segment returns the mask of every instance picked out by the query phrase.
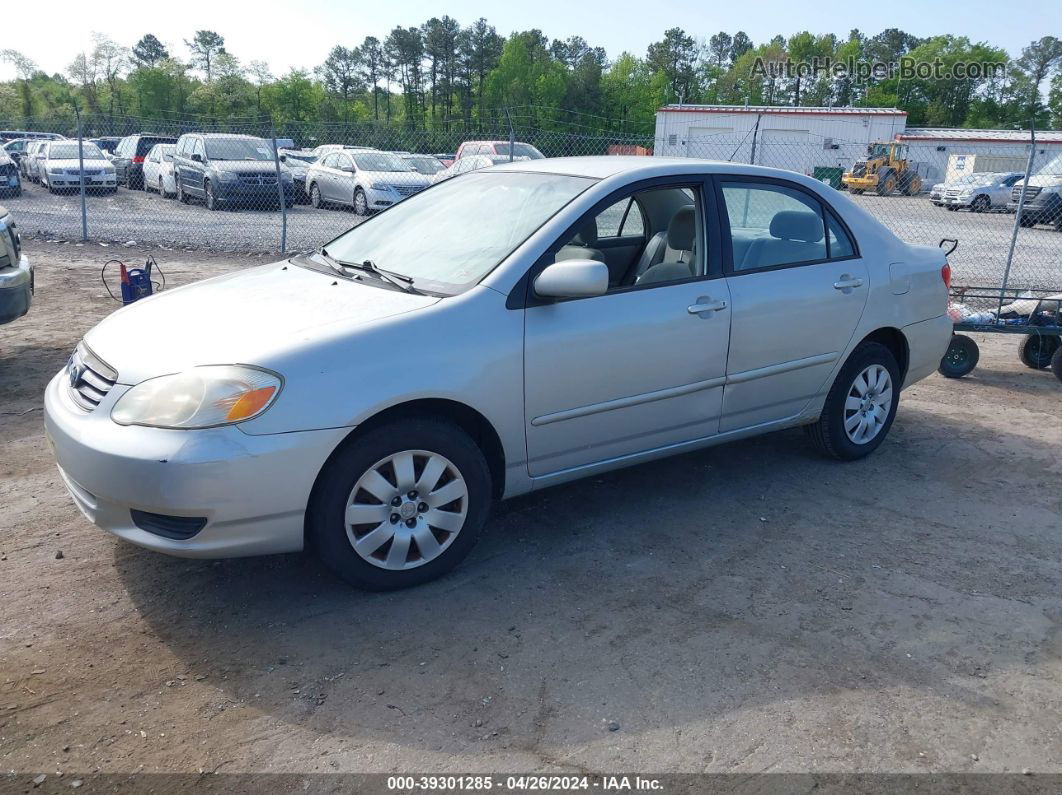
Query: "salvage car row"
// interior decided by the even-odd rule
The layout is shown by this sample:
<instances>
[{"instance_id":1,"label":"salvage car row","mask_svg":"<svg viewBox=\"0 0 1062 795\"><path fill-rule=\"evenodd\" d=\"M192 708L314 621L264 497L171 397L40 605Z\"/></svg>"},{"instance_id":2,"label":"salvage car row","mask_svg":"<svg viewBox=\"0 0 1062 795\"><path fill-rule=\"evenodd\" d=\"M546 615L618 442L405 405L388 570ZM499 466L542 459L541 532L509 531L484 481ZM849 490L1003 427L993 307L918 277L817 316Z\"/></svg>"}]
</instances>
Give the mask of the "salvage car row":
<instances>
[{"instance_id":1,"label":"salvage car row","mask_svg":"<svg viewBox=\"0 0 1062 795\"><path fill-rule=\"evenodd\" d=\"M52 192L81 188L83 172L86 189L113 193L120 186L152 192L187 203L196 199L212 210L237 206L268 208L300 202L319 207L351 207L359 216L387 208L432 184L466 172L512 160L541 159L544 155L528 143L497 141L464 141L454 156L385 151L353 145L326 144L310 149L278 148L275 158L272 141L260 137L222 133L189 133L176 137L148 134L84 140L82 147L74 140L38 137L28 133L5 144L3 157L18 163L0 164L0 189L20 196L23 181L40 184Z\"/></svg>"}]
</instances>

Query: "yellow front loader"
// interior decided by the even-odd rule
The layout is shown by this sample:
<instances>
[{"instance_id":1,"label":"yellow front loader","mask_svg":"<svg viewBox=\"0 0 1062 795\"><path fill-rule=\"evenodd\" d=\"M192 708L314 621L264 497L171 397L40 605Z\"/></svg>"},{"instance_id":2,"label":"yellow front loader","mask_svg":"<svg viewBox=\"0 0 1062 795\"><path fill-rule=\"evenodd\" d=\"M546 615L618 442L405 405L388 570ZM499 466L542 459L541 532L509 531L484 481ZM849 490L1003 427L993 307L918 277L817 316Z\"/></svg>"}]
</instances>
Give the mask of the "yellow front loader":
<instances>
[{"instance_id":1,"label":"yellow front loader","mask_svg":"<svg viewBox=\"0 0 1062 795\"><path fill-rule=\"evenodd\" d=\"M876 192L880 195L888 195L897 192L910 196L918 194L922 188L922 178L908 159L908 146L894 141L872 143L867 146L867 158L856 161L851 170L843 174L842 183L853 194L861 194L868 190Z\"/></svg>"}]
</instances>

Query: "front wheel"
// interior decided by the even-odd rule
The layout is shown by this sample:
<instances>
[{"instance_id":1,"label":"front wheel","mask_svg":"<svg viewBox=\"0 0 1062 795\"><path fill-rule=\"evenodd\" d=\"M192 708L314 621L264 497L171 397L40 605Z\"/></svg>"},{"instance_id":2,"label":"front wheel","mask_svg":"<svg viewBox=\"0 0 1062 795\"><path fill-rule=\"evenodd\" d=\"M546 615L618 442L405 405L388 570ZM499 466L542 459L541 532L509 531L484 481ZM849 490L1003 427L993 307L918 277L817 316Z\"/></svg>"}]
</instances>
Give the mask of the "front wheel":
<instances>
[{"instance_id":1,"label":"front wheel","mask_svg":"<svg viewBox=\"0 0 1062 795\"><path fill-rule=\"evenodd\" d=\"M810 439L819 451L838 460L855 460L869 455L882 443L891 428L898 406L900 383L899 367L891 351L879 342L864 342L855 349L838 375L828 395L819 421L806 427Z\"/></svg>"},{"instance_id":2,"label":"front wheel","mask_svg":"<svg viewBox=\"0 0 1062 795\"><path fill-rule=\"evenodd\" d=\"M212 182L210 180L206 180L204 184L205 202L206 208L211 211L215 211L218 210L218 202Z\"/></svg>"},{"instance_id":3,"label":"front wheel","mask_svg":"<svg viewBox=\"0 0 1062 795\"><path fill-rule=\"evenodd\" d=\"M412 418L383 425L349 441L333 456L319 477L311 496L307 525L310 539L326 565L353 586L371 590L386 590L420 584L442 575L465 557L479 537L489 514L492 493L490 472L480 448L462 429L441 421Z\"/></svg>"},{"instance_id":4,"label":"front wheel","mask_svg":"<svg viewBox=\"0 0 1062 795\"><path fill-rule=\"evenodd\" d=\"M353 205L355 214L359 216L364 216L368 215L369 210L366 196L363 190L359 187L355 191L353 198Z\"/></svg>"},{"instance_id":5,"label":"front wheel","mask_svg":"<svg viewBox=\"0 0 1062 795\"><path fill-rule=\"evenodd\" d=\"M1051 365L1051 369L1053 373L1058 379L1060 381L1062 381L1062 345L1055 352L1052 358Z\"/></svg>"},{"instance_id":6,"label":"front wheel","mask_svg":"<svg viewBox=\"0 0 1062 795\"><path fill-rule=\"evenodd\" d=\"M310 189L310 202L313 208L320 209L323 204L319 187L316 183L312 183Z\"/></svg>"},{"instance_id":7,"label":"front wheel","mask_svg":"<svg viewBox=\"0 0 1062 795\"><path fill-rule=\"evenodd\" d=\"M991 206L991 202L988 196L981 195L976 197L972 203L970 208L972 212L979 213L989 212Z\"/></svg>"},{"instance_id":8,"label":"front wheel","mask_svg":"<svg viewBox=\"0 0 1062 795\"><path fill-rule=\"evenodd\" d=\"M189 204L189 198L183 189L181 180L178 177L175 181L175 185L176 197L179 202L183 204Z\"/></svg>"}]
</instances>

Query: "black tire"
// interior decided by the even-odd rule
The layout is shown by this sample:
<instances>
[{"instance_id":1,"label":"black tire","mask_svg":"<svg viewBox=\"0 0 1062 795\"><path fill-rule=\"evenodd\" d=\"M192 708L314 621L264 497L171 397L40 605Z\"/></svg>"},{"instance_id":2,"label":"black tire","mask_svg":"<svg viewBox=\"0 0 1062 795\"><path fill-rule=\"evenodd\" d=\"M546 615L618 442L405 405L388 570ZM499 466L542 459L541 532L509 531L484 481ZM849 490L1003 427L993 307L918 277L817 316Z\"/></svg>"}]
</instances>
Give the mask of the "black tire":
<instances>
[{"instance_id":1,"label":"black tire","mask_svg":"<svg viewBox=\"0 0 1062 795\"><path fill-rule=\"evenodd\" d=\"M896 190L898 182L894 172L888 171L880 176L876 188L876 192L881 196L889 195Z\"/></svg>"},{"instance_id":2,"label":"black tire","mask_svg":"<svg viewBox=\"0 0 1062 795\"><path fill-rule=\"evenodd\" d=\"M948 378L960 378L970 373L977 365L979 358L979 349L975 341L970 337L959 334L953 334L949 346L938 367L938 372Z\"/></svg>"},{"instance_id":3,"label":"black tire","mask_svg":"<svg viewBox=\"0 0 1062 795\"><path fill-rule=\"evenodd\" d=\"M315 549L325 564L351 585L365 590L389 590L417 585L437 578L455 566L466 556L480 536L489 515L492 499L491 475L483 454L473 440L461 429L448 423L429 419L411 418L388 423L349 440L334 454L320 474L311 495L307 516L308 541ZM354 549L347 533L346 511L351 492L360 478L380 461L405 450L423 450L443 456L456 467L467 488L468 503L463 524L447 547L434 559L410 569L386 569L369 562Z\"/></svg>"},{"instance_id":4,"label":"black tire","mask_svg":"<svg viewBox=\"0 0 1062 795\"><path fill-rule=\"evenodd\" d=\"M219 208L218 202L216 197L210 180L204 180L204 202L207 209L211 211L217 211Z\"/></svg>"},{"instance_id":5,"label":"black tire","mask_svg":"<svg viewBox=\"0 0 1062 795\"><path fill-rule=\"evenodd\" d=\"M949 211L957 211L959 208L955 205L945 205L946 209Z\"/></svg>"},{"instance_id":6,"label":"black tire","mask_svg":"<svg viewBox=\"0 0 1062 795\"><path fill-rule=\"evenodd\" d=\"M1059 381L1062 381L1062 345L1055 352L1052 358L1051 365L1051 369L1053 373Z\"/></svg>"},{"instance_id":7,"label":"black tire","mask_svg":"<svg viewBox=\"0 0 1062 795\"><path fill-rule=\"evenodd\" d=\"M987 195L979 195L972 201L970 208L971 212L980 213L988 212L991 208L991 201Z\"/></svg>"},{"instance_id":8,"label":"black tire","mask_svg":"<svg viewBox=\"0 0 1062 795\"><path fill-rule=\"evenodd\" d=\"M1019 221L1019 225L1024 228L1030 228L1036 225L1036 221L1032 217L1024 215L1023 214Z\"/></svg>"},{"instance_id":9,"label":"black tire","mask_svg":"<svg viewBox=\"0 0 1062 795\"><path fill-rule=\"evenodd\" d=\"M1025 366L1035 370L1041 370L1051 366L1054 354L1062 345L1062 339L1055 335L1030 334L1022 339L1019 346L1019 359Z\"/></svg>"},{"instance_id":10,"label":"black tire","mask_svg":"<svg viewBox=\"0 0 1062 795\"><path fill-rule=\"evenodd\" d=\"M849 191L852 195L863 195L866 189L856 188L850 188Z\"/></svg>"},{"instance_id":11,"label":"black tire","mask_svg":"<svg viewBox=\"0 0 1062 795\"><path fill-rule=\"evenodd\" d=\"M319 209L324 205L321 199L320 190L316 183L311 183L310 190L310 202L313 208Z\"/></svg>"},{"instance_id":12,"label":"black tire","mask_svg":"<svg viewBox=\"0 0 1062 795\"><path fill-rule=\"evenodd\" d=\"M353 210L356 215L363 216L368 216L370 213L367 202L367 198L362 189L359 187L355 189L352 201ZM359 209L359 197L363 208Z\"/></svg>"},{"instance_id":13,"label":"black tire","mask_svg":"<svg viewBox=\"0 0 1062 795\"><path fill-rule=\"evenodd\" d=\"M895 417L898 405L901 385L899 368L895 358L888 348L878 342L863 342L853 351L836 377L825 402L821 416L813 425L804 426L807 434L815 447L823 454L839 460L849 461L860 459L874 452L887 436ZM846 414L846 403L855 380L871 365L879 365L887 370L891 381L892 399L883 425L874 437L863 443L852 441L845 430Z\"/></svg>"},{"instance_id":14,"label":"black tire","mask_svg":"<svg viewBox=\"0 0 1062 795\"><path fill-rule=\"evenodd\" d=\"M176 197L179 202L183 204L189 204L189 197L183 190L181 179L177 178L175 180Z\"/></svg>"}]
</instances>

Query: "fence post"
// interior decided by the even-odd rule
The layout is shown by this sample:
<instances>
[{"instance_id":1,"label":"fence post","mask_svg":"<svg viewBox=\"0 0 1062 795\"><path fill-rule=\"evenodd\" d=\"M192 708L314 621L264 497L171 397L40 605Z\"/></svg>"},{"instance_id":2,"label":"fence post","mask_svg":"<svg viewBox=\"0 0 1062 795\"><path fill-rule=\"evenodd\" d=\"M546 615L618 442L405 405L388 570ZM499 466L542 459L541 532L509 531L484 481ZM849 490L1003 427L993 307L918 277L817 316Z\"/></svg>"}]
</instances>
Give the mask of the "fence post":
<instances>
[{"instance_id":1,"label":"fence post","mask_svg":"<svg viewBox=\"0 0 1062 795\"><path fill-rule=\"evenodd\" d=\"M287 219L285 191L281 176L280 161L275 130L272 126L270 131L273 151L279 202L282 224L281 229L280 254L286 254Z\"/></svg>"},{"instance_id":2,"label":"fence post","mask_svg":"<svg viewBox=\"0 0 1062 795\"><path fill-rule=\"evenodd\" d=\"M1021 224L1028 182L1032 175L1035 153L1035 119L1030 119L1030 148L1025 175L1023 179L1014 221L1010 243L1000 290L1000 295L997 310L997 317L1003 306L1005 291L1008 285L1009 279L1017 238Z\"/></svg>"},{"instance_id":3,"label":"fence post","mask_svg":"<svg viewBox=\"0 0 1062 795\"><path fill-rule=\"evenodd\" d=\"M77 129L79 160L79 170L80 196L82 231L82 242L86 242L88 238L87 231L87 213L85 180L83 150L83 136L81 120L79 111L76 105L74 106L77 123Z\"/></svg>"},{"instance_id":4,"label":"fence post","mask_svg":"<svg viewBox=\"0 0 1062 795\"><path fill-rule=\"evenodd\" d=\"M505 110L509 131L509 162L514 162L515 134L511 116L509 109L506 105Z\"/></svg>"}]
</instances>

